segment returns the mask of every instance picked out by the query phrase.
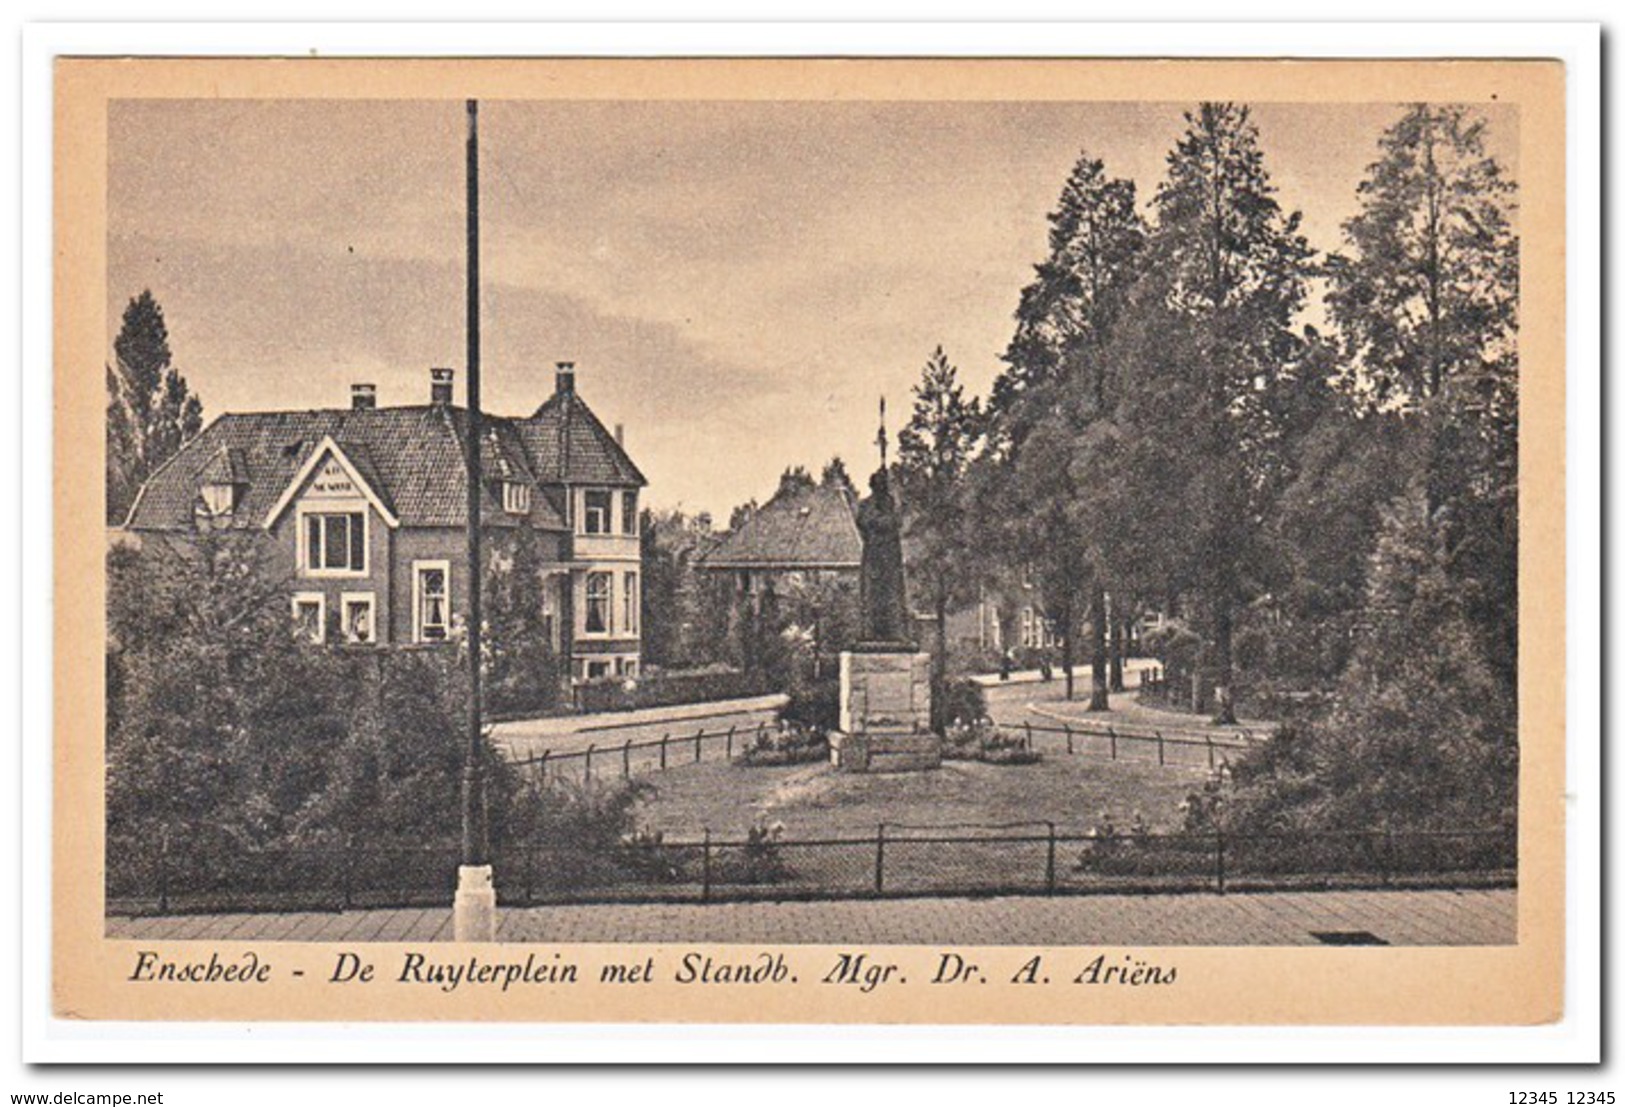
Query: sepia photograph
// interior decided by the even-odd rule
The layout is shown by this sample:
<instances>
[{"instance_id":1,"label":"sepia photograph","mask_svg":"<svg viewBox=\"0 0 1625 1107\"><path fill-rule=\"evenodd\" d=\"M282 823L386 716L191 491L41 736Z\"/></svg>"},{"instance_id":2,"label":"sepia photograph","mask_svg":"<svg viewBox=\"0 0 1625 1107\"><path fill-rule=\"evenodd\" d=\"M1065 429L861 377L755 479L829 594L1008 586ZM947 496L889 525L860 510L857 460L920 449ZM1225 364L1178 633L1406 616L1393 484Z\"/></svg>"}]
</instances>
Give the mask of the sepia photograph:
<instances>
[{"instance_id":1,"label":"sepia photograph","mask_svg":"<svg viewBox=\"0 0 1625 1107\"><path fill-rule=\"evenodd\" d=\"M1561 65L1505 62L1430 97L1343 75L1300 97L1285 72L1269 95L1178 96L1094 70L1088 94L1059 95L1032 62L1006 90L967 63L872 63L850 96L776 87L770 62L746 95L662 93L655 62L624 62L621 95L571 94L572 64L534 61L534 86L411 95L409 73L383 93L109 95L105 104L99 372L101 627L94 629L101 731L75 738L98 792L93 901L123 980L155 986L269 971L279 948L317 949L309 972L340 984L369 970L424 991L615 983L848 985L861 994L987 975L963 950L1007 949L1001 979L1156 992L1190 976L1183 947L1516 947L1530 935L1530 884L1531 833L1561 834L1558 793L1528 774L1531 743L1560 761L1563 725L1528 725L1529 558L1561 556L1562 538L1526 527L1527 259L1562 247L1548 192L1534 243L1523 181ZM588 966L573 944L670 951ZM841 62L780 64L839 87ZM923 82L960 65L971 94ZM1534 378L1561 399L1561 354ZM931 947L916 968L883 947ZM96 365L57 366L90 385ZM798 946L837 952L787 963Z\"/></svg>"}]
</instances>

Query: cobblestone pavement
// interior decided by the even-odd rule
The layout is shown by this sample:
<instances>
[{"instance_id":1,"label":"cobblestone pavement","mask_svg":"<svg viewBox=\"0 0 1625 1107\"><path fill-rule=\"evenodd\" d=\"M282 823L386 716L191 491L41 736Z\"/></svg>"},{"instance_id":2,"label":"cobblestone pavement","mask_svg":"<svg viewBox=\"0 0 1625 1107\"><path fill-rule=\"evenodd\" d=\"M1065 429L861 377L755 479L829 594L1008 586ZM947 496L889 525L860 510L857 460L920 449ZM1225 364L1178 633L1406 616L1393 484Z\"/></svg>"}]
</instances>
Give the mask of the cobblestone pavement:
<instances>
[{"instance_id":1,"label":"cobblestone pavement","mask_svg":"<svg viewBox=\"0 0 1625 1107\"><path fill-rule=\"evenodd\" d=\"M1326 940L1315 935L1368 935L1392 945L1493 945L1517 942L1516 890L1367 890L1316 892L864 900L771 903L599 905L503 909L498 938L516 942L688 942L812 944L1105 945L1314 945ZM238 914L108 919L108 937L151 940L430 941L450 940L450 912L446 907L322 913Z\"/></svg>"}]
</instances>

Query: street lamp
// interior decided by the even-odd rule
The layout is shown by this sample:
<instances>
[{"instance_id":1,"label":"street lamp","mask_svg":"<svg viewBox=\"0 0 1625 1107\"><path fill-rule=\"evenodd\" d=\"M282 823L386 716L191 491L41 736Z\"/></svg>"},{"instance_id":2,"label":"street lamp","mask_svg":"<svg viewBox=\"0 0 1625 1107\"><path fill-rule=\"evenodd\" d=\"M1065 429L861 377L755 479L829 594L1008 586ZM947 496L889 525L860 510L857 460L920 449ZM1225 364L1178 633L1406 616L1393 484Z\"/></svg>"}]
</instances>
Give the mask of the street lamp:
<instances>
[{"instance_id":1,"label":"street lamp","mask_svg":"<svg viewBox=\"0 0 1625 1107\"><path fill-rule=\"evenodd\" d=\"M496 899L490 861L484 790L481 676L482 644L481 460L480 359L477 100L467 100L468 117L466 192L467 228L467 426L466 430L468 597L467 640L470 676L465 753L462 780L462 842L453 923L455 941L494 941L496 928Z\"/></svg>"}]
</instances>

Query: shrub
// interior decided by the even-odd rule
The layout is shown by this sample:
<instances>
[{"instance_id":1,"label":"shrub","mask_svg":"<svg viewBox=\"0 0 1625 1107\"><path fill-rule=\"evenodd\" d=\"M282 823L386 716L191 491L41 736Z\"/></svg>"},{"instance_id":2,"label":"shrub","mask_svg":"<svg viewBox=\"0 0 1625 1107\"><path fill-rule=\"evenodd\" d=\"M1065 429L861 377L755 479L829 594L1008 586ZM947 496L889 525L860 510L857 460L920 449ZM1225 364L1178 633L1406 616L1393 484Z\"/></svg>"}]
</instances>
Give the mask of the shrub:
<instances>
[{"instance_id":1,"label":"shrub","mask_svg":"<svg viewBox=\"0 0 1625 1107\"><path fill-rule=\"evenodd\" d=\"M1043 755L1038 751L1027 747L1021 737L1003 735L991 720L984 717L972 723L953 723L944 739L943 755L946 760L976 761L997 765L1025 765L1039 763Z\"/></svg>"},{"instance_id":2,"label":"shrub","mask_svg":"<svg viewBox=\"0 0 1625 1107\"><path fill-rule=\"evenodd\" d=\"M735 758L735 763L746 766L763 766L808 763L828 760L829 746L826 732L796 723L781 721L777 727L755 731L756 740Z\"/></svg>"},{"instance_id":3,"label":"shrub","mask_svg":"<svg viewBox=\"0 0 1625 1107\"><path fill-rule=\"evenodd\" d=\"M781 712L781 720L825 733L839 729L840 695L839 679L822 679L791 688L788 702Z\"/></svg>"},{"instance_id":4,"label":"shrub","mask_svg":"<svg viewBox=\"0 0 1625 1107\"><path fill-rule=\"evenodd\" d=\"M749 829L743 849L722 851L718 857L713 877L718 883L741 884L762 884L782 882L793 877L794 872L783 859L780 845L785 829L782 823L766 825L759 822Z\"/></svg>"},{"instance_id":5,"label":"shrub","mask_svg":"<svg viewBox=\"0 0 1625 1107\"><path fill-rule=\"evenodd\" d=\"M957 678L947 682L944 689L945 702L942 717L952 724L959 721L973 721L987 717L986 697L982 686L969 678Z\"/></svg>"}]
</instances>

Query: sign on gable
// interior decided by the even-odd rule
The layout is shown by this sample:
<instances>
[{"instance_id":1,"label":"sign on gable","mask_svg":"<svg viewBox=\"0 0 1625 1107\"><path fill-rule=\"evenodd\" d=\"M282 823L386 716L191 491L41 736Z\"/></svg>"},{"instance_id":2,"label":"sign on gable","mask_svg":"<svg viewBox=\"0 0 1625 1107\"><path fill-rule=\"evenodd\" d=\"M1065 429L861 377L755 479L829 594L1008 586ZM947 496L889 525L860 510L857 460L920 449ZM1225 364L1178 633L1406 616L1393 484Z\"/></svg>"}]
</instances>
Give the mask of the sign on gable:
<instances>
[{"instance_id":1,"label":"sign on gable","mask_svg":"<svg viewBox=\"0 0 1625 1107\"><path fill-rule=\"evenodd\" d=\"M358 489L342 465L330 455L321 465L310 481L306 492L307 497L324 498L354 498L358 493Z\"/></svg>"}]
</instances>

